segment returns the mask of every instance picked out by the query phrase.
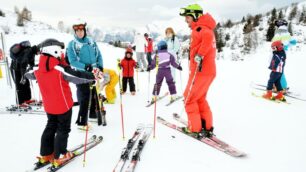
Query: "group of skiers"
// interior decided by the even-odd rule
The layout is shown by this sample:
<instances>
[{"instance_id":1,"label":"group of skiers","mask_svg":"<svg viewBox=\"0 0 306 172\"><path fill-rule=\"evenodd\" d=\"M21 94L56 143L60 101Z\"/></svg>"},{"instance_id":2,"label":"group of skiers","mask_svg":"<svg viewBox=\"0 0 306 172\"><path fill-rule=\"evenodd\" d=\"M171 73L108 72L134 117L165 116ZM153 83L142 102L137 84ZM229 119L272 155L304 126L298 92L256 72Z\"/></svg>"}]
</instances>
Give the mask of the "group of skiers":
<instances>
[{"instance_id":1,"label":"group of skiers","mask_svg":"<svg viewBox=\"0 0 306 172\"><path fill-rule=\"evenodd\" d=\"M156 68L156 81L154 85L152 102L157 100L164 77L173 101L177 97L175 69L183 71L178 55L180 47L179 41L171 27L165 29L166 38L157 43L157 50L153 53L153 39L147 34L137 33L134 41L137 63L133 58L134 51L131 46L126 49L123 59L119 59L118 66L122 72L122 80L120 81L116 71L104 68L102 55L95 41L88 37L86 31L86 23L80 21L73 24L74 39L70 41L66 50L66 56L62 53L65 47L64 43L54 39L48 39L36 46L31 46L30 42L26 41L13 45L10 50L12 59L11 67L18 96L18 104L22 105L23 103L31 100L31 92L29 88L29 81L22 76L26 76L29 79L36 79L42 96L43 105L48 117L48 121L42 136L39 163L52 162L54 166L58 166L75 155L67 150L67 142L70 130L73 102L72 95L68 82L77 83L77 97L79 105L79 110L76 124L85 130L89 128L88 118L95 120L97 116L96 111L99 106L94 98L99 98L98 94L106 85L106 98L105 103L115 103L116 95L115 87L117 83L122 81L122 90L120 94L124 95L127 90L127 84L132 95L136 94L134 78L134 70L150 71ZM183 94L185 110L188 118L188 126L182 128L185 133L194 133L201 137L212 137L214 128L212 112L206 99L209 88L216 76L216 66L215 62L216 52L216 42L214 34L216 23L212 16L204 12L200 5L193 4L181 9L180 15L184 17L187 24L191 30L189 65L189 75L187 85ZM285 48L281 40L276 40L272 43L273 55L270 67L272 71L264 98L272 98L272 89L275 84L278 94L275 99L285 100L282 92L283 88L280 83L286 58ZM32 70L34 66L34 56L40 53L38 69ZM94 86L96 82L101 82L101 87L97 89ZM27 62L17 63L25 55ZM18 94L19 90L24 90L22 94ZM31 70L26 73L26 68Z\"/></svg>"}]
</instances>

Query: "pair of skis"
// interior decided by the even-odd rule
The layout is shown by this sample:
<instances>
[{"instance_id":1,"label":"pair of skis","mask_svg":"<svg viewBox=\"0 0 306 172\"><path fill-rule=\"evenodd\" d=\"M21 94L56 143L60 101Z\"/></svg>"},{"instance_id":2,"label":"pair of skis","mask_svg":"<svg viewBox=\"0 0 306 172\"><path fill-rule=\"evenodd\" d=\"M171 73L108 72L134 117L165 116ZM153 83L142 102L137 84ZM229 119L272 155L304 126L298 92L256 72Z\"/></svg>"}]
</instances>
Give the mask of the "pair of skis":
<instances>
[{"instance_id":1,"label":"pair of skis","mask_svg":"<svg viewBox=\"0 0 306 172\"><path fill-rule=\"evenodd\" d=\"M146 107L148 107L152 106L155 102L156 101L159 101L168 96L169 94L167 91L165 94L161 96L156 100L154 101L153 99L148 105L147 103ZM169 106L178 100L179 100L184 97L181 96L179 96L177 97L169 102L169 103L166 104L166 106Z\"/></svg>"},{"instance_id":2,"label":"pair of skis","mask_svg":"<svg viewBox=\"0 0 306 172\"><path fill-rule=\"evenodd\" d=\"M230 145L213 135L212 137L205 137L199 138L195 135L191 133L189 134L184 132L182 128L177 125L166 120L159 116L157 118L158 122L168 127L178 131L197 140L202 142L214 148L231 156L236 157L245 157L246 155L244 152L237 149ZM183 119L177 114L173 114L173 118L184 125L185 128L187 125L187 121Z\"/></svg>"},{"instance_id":3,"label":"pair of skis","mask_svg":"<svg viewBox=\"0 0 306 172\"><path fill-rule=\"evenodd\" d=\"M8 107L2 108L0 110L0 114L20 114L18 115L25 114L35 114L42 115L46 114L45 111L40 108L30 106L24 107L18 107L17 105L13 105Z\"/></svg>"},{"instance_id":4,"label":"pair of skis","mask_svg":"<svg viewBox=\"0 0 306 172\"><path fill-rule=\"evenodd\" d=\"M68 164L72 161L77 157L83 154L84 152L84 148L85 144L83 143L71 149L70 151L73 152L74 156L70 159L65 162L59 166L57 167L49 166L47 169L48 172L54 172L62 168ZM88 139L87 144L87 151L93 148L102 142L103 138L102 136L96 137L98 136L94 135L92 137ZM33 165L35 166L28 170L25 171L27 172L32 172L42 168L46 166L50 165L50 162L42 163L38 162Z\"/></svg>"},{"instance_id":5,"label":"pair of skis","mask_svg":"<svg viewBox=\"0 0 306 172\"><path fill-rule=\"evenodd\" d=\"M301 96L300 94L292 92L292 91L287 90L285 94L283 94L287 97L288 97L302 101L306 101L306 99ZM253 83L251 83L251 87L257 90L266 91L266 87L268 86L265 85Z\"/></svg>"},{"instance_id":6,"label":"pair of skis","mask_svg":"<svg viewBox=\"0 0 306 172\"><path fill-rule=\"evenodd\" d=\"M141 125L139 126L138 126L133 135L128 141L128 142L125 148L123 148L120 158L115 167L113 170L113 172L122 172L124 169L126 162L129 160L130 152L133 152L131 158L131 160L126 169L125 172L133 172L135 169L137 164L140 159L140 155L147 141L151 134L152 130L152 127L146 128L145 127ZM137 145L133 150L133 148L136 144L137 140L138 141Z\"/></svg>"}]
</instances>

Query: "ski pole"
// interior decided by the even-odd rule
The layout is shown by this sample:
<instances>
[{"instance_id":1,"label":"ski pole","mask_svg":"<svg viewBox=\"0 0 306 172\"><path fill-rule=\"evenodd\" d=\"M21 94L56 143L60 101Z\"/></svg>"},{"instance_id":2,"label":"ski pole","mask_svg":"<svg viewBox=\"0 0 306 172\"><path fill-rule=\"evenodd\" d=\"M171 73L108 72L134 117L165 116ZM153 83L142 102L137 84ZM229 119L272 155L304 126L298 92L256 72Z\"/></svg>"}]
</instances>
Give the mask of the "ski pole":
<instances>
[{"instance_id":1,"label":"ski pole","mask_svg":"<svg viewBox=\"0 0 306 172\"><path fill-rule=\"evenodd\" d=\"M138 72L138 68L137 67L136 72L137 86L137 92L139 92L139 85Z\"/></svg>"},{"instance_id":2,"label":"ski pole","mask_svg":"<svg viewBox=\"0 0 306 172\"><path fill-rule=\"evenodd\" d=\"M155 138L156 134L156 114L157 98L157 81L158 69L159 65L158 67L159 60L158 53L156 50L156 54L155 56L156 62L155 60L156 64L156 76L155 89L154 87L155 91L154 95L155 99L154 97L155 100L154 107L154 129L153 138Z\"/></svg>"},{"instance_id":3,"label":"ski pole","mask_svg":"<svg viewBox=\"0 0 306 172\"><path fill-rule=\"evenodd\" d=\"M119 84L120 98L120 102L121 118L122 134L122 138L125 139L124 128L124 119L123 112L122 97L122 91L123 93L122 88L122 86L121 77L122 79L121 75L122 71L121 73L120 59L117 59L118 63L117 67L118 65L119 79Z\"/></svg>"},{"instance_id":4,"label":"ski pole","mask_svg":"<svg viewBox=\"0 0 306 172\"><path fill-rule=\"evenodd\" d=\"M84 151L83 166L84 167L85 167L86 159L86 154L87 144L88 132L89 124L88 126L88 121L87 122L86 131L85 138ZM93 88L93 84L90 83L90 93L89 98L88 111L87 116L86 118L88 119L88 117L90 114L91 105L92 101L92 94Z\"/></svg>"},{"instance_id":5,"label":"ski pole","mask_svg":"<svg viewBox=\"0 0 306 172\"><path fill-rule=\"evenodd\" d=\"M148 97L147 101L149 104L150 100L150 71L148 71Z\"/></svg>"}]
</instances>

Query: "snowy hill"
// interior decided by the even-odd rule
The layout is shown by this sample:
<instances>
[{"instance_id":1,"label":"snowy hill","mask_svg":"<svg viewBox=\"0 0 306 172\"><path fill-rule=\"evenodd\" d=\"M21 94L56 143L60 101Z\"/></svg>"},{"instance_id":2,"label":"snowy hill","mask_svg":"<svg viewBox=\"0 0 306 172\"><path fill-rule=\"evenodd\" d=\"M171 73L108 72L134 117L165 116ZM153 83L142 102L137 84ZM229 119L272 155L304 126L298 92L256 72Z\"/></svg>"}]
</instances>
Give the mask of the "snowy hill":
<instances>
[{"instance_id":1,"label":"snowy hill","mask_svg":"<svg viewBox=\"0 0 306 172\"><path fill-rule=\"evenodd\" d=\"M218 58L232 60L236 61L245 59L245 54L249 54L250 52L254 52L258 51L258 47L266 42L266 36L269 25L269 21L271 17L271 12L264 14L258 14L259 20L258 26L254 27L253 31L247 34L243 31L249 17L252 21L252 19L257 16L248 16L244 17L245 21L234 22L229 26L227 26L227 21L222 24L218 29L219 36L225 44L222 50L224 51L219 54ZM300 49L300 44L306 44L306 29L305 27L306 23L299 21L303 14L305 15L306 11L306 1L300 3L281 8L276 10L276 16L278 19L281 12L283 16L282 18L287 20L293 32L293 38L297 40L298 44L296 49ZM297 7L296 15L291 19L290 17L292 10Z\"/></svg>"}]
</instances>

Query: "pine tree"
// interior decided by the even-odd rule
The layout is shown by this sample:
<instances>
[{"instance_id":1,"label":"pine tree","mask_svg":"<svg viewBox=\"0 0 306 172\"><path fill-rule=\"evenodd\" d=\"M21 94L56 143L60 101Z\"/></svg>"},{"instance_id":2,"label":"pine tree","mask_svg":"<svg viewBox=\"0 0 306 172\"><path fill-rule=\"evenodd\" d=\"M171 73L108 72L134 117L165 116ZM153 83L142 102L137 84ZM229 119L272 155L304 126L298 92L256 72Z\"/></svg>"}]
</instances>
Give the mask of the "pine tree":
<instances>
[{"instance_id":1,"label":"pine tree","mask_svg":"<svg viewBox=\"0 0 306 172\"><path fill-rule=\"evenodd\" d=\"M260 25L260 20L262 16L262 15L259 14L255 16L253 22L253 27L256 27Z\"/></svg>"},{"instance_id":2,"label":"pine tree","mask_svg":"<svg viewBox=\"0 0 306 172\"><path fill-rule=\"evenodd\" d=\"M234 25L233 24L231 20L230 19L225 23L225 27L230 28Z\"/></svg>"},{"instance_id":3,"label":"pine tree","mask_svg":"<svg viewBox=\"0 0 306 172\"><path fill-rule=\"evenodd\" d=\"M273 22L275 21L277 17L276 16L277 11L276 8L274 8L271 13L271 16L270 21Z\"/></svg>"},{"instance_id":4,"label":"pine tree","mask_svg":"<svg viewBox=\"0 0 306 172\"><path fill-rule=\"evenodd\" d=\"M215 29L214 31L216 42L216 44L218 52L222 52L222 50L225 45L224 41L223 40L221 32L219 32L219 29Z\"/></svg>"},{"instance_id":5,"label":"pine tree","mask_svg":"<svg viewBox=\"0 0 306 172\"><path fill-rule=\"evenodd\" d=\"M250 18L248 18L246 24L244 25L243 32L245 34L252 32L254 28L252 23L252 19Z\"/></svg>"},{"instance_id":6,"label":"pine tree","mask_svg":"<svg viewBox=\"0 0 306 172\"><path fill-rule=\"evenodd\" d=\"M284 17L282 10L281 9L278 15L278 19L283 19Z\"/></svg>"},{"instance_id":7,"label":"pine tree","mask_svg":"<svg viewBox=\"0 0 306 172\"><path fill-rule=\"evenodd\" d=\"M267 41L271 41L273 39L275 32L275 26L274 22L271 22L269 25L269 27L267 31L266 38Z\"/></svg>"},{"instance_id":8,"label":"pine tree","mask_svg":"<svg viewBox=\"0 0 306 172\"><path fill-rule=\"evenodd\" d=\"M241 21L241 23L244 23L246 20L244 16Z\"/></svg>"},{"instance_id":9,"label":"pine tree","mask_svg":"<svg viewBox=\"0 0 306 172\"><path fill-rule=\"evenodd\" d=\"M291 36L293 36L292 23L291 21L288 26L288 32L289 32Z\"/></svg>"},{"instance_id":10,"label":"pine tree","mask_svg":"<svg viewBox=\"0 0 306 172\"><path fill-rule=\"evenodd\" d=\"M288 19L291 20L292 20L296 17L297 13L297 5L295 5L292 9L289 15Z\"/></svg>"}]
</instances>

